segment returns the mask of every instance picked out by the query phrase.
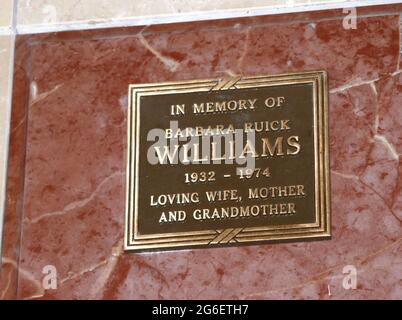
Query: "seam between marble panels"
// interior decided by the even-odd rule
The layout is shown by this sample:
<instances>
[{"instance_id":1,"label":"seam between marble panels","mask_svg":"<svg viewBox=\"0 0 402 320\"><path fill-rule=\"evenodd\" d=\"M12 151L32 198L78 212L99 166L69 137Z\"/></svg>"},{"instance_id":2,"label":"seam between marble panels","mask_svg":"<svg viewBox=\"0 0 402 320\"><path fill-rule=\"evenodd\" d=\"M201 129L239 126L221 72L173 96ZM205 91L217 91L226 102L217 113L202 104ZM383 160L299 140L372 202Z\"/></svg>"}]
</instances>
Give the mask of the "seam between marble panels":
<instances>
[{"instance_id":1,"label":"seam between marble panels","mask_svg":"<svg viewBox=\"0 0 402 320\"><path fill-rule=\"evenodd\" d=\"M125 18L118 20L109 20L107 21L86 19L80 22L60 22L52 25L34 24L20 25L17 30L19 34L27 34L66 31L122 27L138 26L152 24L179 23L183 22L202 21L221 19L239 18L255 16L272 15L318 11L332 10L357 7L365 7L381 5L399 4L398 0L378 1L339 1L335 3L319 3L295 5L292 6L286 5L280 7L274 6L228 9L224 9L213 11L208 11L177 13L173 13L151 17L152 15L129 18Z\"/></svg>"},{"instance_id":2,"label":"seam between marble panels","mask_svg":"<svg viewBox=\"0 0 402 320\"><path fill-rule=\"evenodd\" d=\"M122 32L112 35L101 36L97 35L91 37L91 40L111 40L116 39L136 37L140 34L145 36L149 35L170 33L168 34L179 34L185 32L190 32L195 30L183 29L179 28L175 30L166 30L150 31L146 32L145 30L150 27L152 23L147 24L126 26L121 26L120 28L143 27L135 33L129 34ZM302 19L297 19L290 21L276 21L252 22L248 24L255 28L274 25L280 25L308 24L312 22L316 23L341 20L345 19L345 15L339 14L341 15L336 15L322 18L318 17L314 17L308 20ZM202 26L196 29L197 31L202 32L214 30L230 30L239 28L243 24L241 23L234 24L223 26ZM387 12L357 14L358 19L372 18L390 16L399 16L399 14L395 12ZM51 43L52 39L41 39L39 40L29 40L30 46L39 45L43 43ZM78 42L83 40L82 36L78 36L77 38L64 39L65 42ZM74 29L70 30L57 31L59 32L70 31L94 31L98 29ZM116 26L112 26L104 28L109 29L116 29L120 27ZM203 22L201 19L187 22ZM253 18L253 16L248 17L238 17L241 18ZM23 33L16 33L19 35L26 35ZM32 35L36 35L34 32Z\"/></svg>"},{"instance_id":3,"label":"seam between marble panels","mask_svg":"<svg viewBox=\"0 0 402 320\"><path fill-rule=\"evenodd\" d=\"M19 215L19 219L20 227L19 231L18 244L17 271L17 275L16 296L18 298L19 291L20 285L20 270L25 270L20 268L21 262L21 245L23 238L23 234L24 228L23 224L25 201L25 194L27 181L25 176L26 174L26 160L27 154L28 132L28 126L30 115L30 108L29 108L31 97L30 87L30 83L32 83L32 51L29 47L29 53L27 58L25 61L25 73L28 74L26 88L27 91L26 100L24 104L25 108L24 118L26 122L26 127L24 132L23 151L23 155L22 176L22 180L21 203L18 209ZM39 293L38 297L42 296Z\"/></svg>"},{"instance_id":4,"label":"seam between marble panels","mask_svg":"<svg viewBox=\"0 0 402 320\"><path fill-rule=\"evenodd\" d=\"M15 51L16 33L18 0L14 0L11 15L10 36L8 70L8 83L7 98L4 122L3 159L0 159L0 163L3 173L3 178L0 182L0 257L3 257L3 230L5 217L6 199L6 194L8 171L9 140L10 136L11 117L12 101L13 84L14 74L14 61ZM0 261L0 272L1 274L3 261ZM17 275L16 274L18 280L18 273ZM15 294L17 294L16 290Z\"/></svg>"}]
</instances>

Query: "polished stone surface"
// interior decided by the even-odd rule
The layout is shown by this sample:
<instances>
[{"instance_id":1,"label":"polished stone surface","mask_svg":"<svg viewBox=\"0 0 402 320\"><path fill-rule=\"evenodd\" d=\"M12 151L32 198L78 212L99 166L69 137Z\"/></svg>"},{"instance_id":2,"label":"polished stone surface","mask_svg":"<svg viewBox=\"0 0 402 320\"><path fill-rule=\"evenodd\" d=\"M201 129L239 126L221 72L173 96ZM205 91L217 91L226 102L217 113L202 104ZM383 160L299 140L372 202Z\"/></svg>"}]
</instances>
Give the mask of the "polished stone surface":
<instances>
[{"instance_id":1,"label":"polished stone surface","mask_svg":"<svg viewBox=\"0 0 402 320\"><path fill-rule=\"evenodd\" d=\"M296 20L295 16L269 17L139 28L19 37L17 49L8 181L4 247L0 289L3 298L63 298L67 299L138 298L186 299L257 298L334 298L349 299L382 298L401 299L402 255L402 181L400 156L402 147L401 104L401 72L399 64L399 15L381 13L359 18L357 30L344 30L341 15L337 13L309 15ZM332 222L332 240L327 241L141 254L125 254L122 249L124 219L127 94L127 84L218 77L237 74L273 74L325 68L329 73ZM57 267L58 285L56 291L42 288L43 268L48 265ZM342 268L351 264L357 268L357 290L344 290Z\"/></svg>"},{"instance_id":2,"label":"polished stone surface","mask_svg":"<svg viewBox=\"0 0 402 320\"><path fill-rule=\"evenodd\" d=\"M52 0L18 0L19 22L19 26L25 27L30 26L36 27L41 26L45 28L68 23L83 23L92 24L112 22L118 20L125 20L145 18L150 18L157 19L162 16L173 15L196 15L204 13L214 13L218 12L230 14L230 11L237 10L264 9L275 11L297 9L304 6L311 6L326 5L343 2L348 5L349 0L313 0L295 0L291 1L275 0L222 0L218 1L212 0L156 0L152 1L146 0L127 1L123 0L82 0L74 1Z\"/></svg>"}]
</instances>

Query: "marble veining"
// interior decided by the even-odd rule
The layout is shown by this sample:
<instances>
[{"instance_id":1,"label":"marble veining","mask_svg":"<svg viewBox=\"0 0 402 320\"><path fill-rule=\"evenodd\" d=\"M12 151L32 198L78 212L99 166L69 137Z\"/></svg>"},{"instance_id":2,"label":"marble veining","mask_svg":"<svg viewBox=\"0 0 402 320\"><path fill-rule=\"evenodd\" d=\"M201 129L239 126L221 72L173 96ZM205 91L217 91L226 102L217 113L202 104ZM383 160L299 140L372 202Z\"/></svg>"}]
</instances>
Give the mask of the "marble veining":
<instances>
[{"instance_id":1,"label":"marble veining","mask_svg":"<svg viewBox=\"0 0 402 320\"><path fill-rule=\"evenodd\" d=\"M17 195L23 196L19 256L8 249L4 251L0 290L2 298L91 299L138 298L181 299L271 299L286 298L299 299L402 298L402 175L401 70L399 64L399 14L359 18L357 30L345 30L337 17L307 22L265 23L247 19L230 26L209 25L205 28L168 30L164 33L145 28L120 36L91 37L79 34L73 39L62 36L29 43L30 69L26 69L22 57L15 78L22 72L16 91L29 90L24 101L14 103L11 148L11 168L8 179L23 179L23 191L15 184L8 187L8 218L12 220ZM127 84L218 77L228 75L273 74L325 68L329 73L330 96L330 144L331 164L332 240L325 241L139 254L126 254L122 249L124 219L127 91ZM41 284L45 265L55 265L59 281L57 290L44 290ZM358 286L354 291L342 288L343 269L348 264L357 268ZM9 222L7 239L15 239Z\"/></svg>"}]
</instances>

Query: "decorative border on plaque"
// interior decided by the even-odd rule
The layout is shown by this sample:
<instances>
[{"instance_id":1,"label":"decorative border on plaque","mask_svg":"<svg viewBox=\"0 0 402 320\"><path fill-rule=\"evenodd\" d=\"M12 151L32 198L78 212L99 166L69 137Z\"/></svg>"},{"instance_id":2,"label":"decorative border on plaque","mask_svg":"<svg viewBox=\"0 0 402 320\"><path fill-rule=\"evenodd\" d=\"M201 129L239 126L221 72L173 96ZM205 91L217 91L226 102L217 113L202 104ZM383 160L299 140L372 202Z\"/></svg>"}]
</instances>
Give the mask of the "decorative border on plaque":
<instances>
[{"instance_id":1,"label":"decorative border on plaque","mask_svg":"<svg viewBox=\"0 0 402 320\"><path fill-rule=\"evenodd\" d=\"M328 106L328 87L326 70L287 74L245 77L239 76L220 79L212 79L146 84L129 85L128 130L126 207L124 250L131 251L154 250L164 248L208 247L221 244L250 244L307 239L322 239L331 238L329 159ZM143 235L138 233L138 207L139 185L138 179L139 143L139 101L142 96L153 95L201 92L286 85L294 84L312 84L314 93L314 146L315 168L315 207L316 219L314 223L273 226L235 228Z\"/></svg>"}]
</instances>

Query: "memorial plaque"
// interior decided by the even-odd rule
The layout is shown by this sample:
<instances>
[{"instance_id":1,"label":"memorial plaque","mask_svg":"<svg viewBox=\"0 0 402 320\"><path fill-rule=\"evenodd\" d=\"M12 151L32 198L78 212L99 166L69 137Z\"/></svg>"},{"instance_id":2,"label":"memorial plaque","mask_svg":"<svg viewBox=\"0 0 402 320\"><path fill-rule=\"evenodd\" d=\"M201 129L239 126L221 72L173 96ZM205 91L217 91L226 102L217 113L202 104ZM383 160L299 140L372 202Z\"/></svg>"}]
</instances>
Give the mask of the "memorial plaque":
<instances>
[{"instance_id":1,"label":"memorial plaque","mask_svg":"<svg viewBox=\"0 0 402 320\"><path fill-rule=\"evenodd\" d=\"M209 247L330 238L330 223L327 78L325 70L272 76L235 77L227 79L198 80L129 86L127 193L127 203L125 233L125 249L135 251L176 249L194 247Z\"/></svg>"}]
</instances>

